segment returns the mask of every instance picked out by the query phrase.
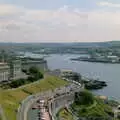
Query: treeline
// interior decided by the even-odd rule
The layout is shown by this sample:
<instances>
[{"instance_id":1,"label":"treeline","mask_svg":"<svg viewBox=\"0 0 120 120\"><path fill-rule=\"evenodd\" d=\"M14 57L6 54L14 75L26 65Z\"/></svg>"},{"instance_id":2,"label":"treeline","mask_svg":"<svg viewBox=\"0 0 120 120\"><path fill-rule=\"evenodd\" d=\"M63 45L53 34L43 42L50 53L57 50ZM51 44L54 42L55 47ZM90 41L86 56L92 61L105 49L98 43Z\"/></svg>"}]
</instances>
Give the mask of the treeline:
<instances>
[{"instance_id":1,"label":"treeline","mask_svg":"<svg viewBox=\"0 0 120 120\"><path fill-rule=\"evenodd\" d=\"M27 73L25 74L29 76L25 79L20 79L12 81L9 85L11 88L16 88L25 84L26 84L37 81L38 80L43 78L44 77L43 73L41 73L39 69L35 67L31 67L27 72L27 70L23 70L24 73Z\"/></svg>"}]
</instances>

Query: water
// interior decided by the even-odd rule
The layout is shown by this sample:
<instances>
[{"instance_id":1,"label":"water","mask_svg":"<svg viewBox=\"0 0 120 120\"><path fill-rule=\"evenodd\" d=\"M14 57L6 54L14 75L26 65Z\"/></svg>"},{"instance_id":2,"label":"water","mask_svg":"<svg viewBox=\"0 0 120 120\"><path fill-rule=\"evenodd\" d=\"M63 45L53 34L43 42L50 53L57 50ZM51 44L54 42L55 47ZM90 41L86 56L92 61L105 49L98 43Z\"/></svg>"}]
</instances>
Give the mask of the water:
<instances>
[{"instance_id":1,"label":"water","mask_svg":"<svg viewBox=\"0 0 120 120\"><path fill-rule=\"evenodd\" d=\"M77 55L67 54L63 55L55 54L49 57L45 56L47 57L45 58L48 62L48 67L53 70L56 69L69 69L77 72L82 74L84 76L91 78L99 78L99 79L107 82L108 86L101 90L97 90L93 91L95 93L101 95L105 95L109 97L113 97L115 99L120 99L120 64L110 64L98 63L94 63L79 61L71 61L70 58L75 58L80 56L82 55ZM40 55L35 55L30 53L26 53L25 56L40 57L42 56Z\"/></svg>"},{"instance_id":2,"label":"water","mask_svg":"<svg viewBox=\"0 0 120 120\"><path fill-rule=\"evenodd\" d=\"M54 69L70 69L80 73L85 76L87 77L94 78L99 78L99 79L107 82L108 86L101 90L93 91L96 93L100 95L104 95L118 99L120 99L120 64L110 64L96 63L84 62L80 61L74 62L69 59L72 58L78 57L78 55L73 55L67 54L65 55L51 55L51 57L48 57L46 58L48 62L48 67L53 70Z\"/></svg>"}]
</instances>

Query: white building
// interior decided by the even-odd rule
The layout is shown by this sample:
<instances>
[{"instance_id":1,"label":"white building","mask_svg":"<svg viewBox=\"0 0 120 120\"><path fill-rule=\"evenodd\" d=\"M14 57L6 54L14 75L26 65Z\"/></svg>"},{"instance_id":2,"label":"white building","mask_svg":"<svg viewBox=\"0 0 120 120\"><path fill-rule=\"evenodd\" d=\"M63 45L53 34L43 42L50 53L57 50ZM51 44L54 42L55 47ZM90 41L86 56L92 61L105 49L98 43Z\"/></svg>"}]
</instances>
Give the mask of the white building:
<instances>
[{"instance_id":1,"label":"white building","mask_svg":"<svg viewBox=\"0 0 120 120\"><path fill-rule=\"evenodd\" d=\"M42 59L40 60L35 60L37 59L33 60L28 60L23 63L21 63L21 60L17 59L15 60L10 60L8 64L3 62L1 63L0 64L0 82L12 80L16 80L22 78L27 78L27 75L21 71L23 70L21 69L29 69L31 67L37 67L42 70L47 70L47 63L46 61Z\"/></svg>"},{"instance_id":2,"label":"white building","mask_svg":"<svg viewBox=\"0 0 120 120\"><path fill-rule=\"evenodd\" d=\"M120 58L117 56L107 56L108 59L112 61L110 62L114 62L112 63L116 62L120 62Z\"/></svg>"},{"instance_id":3,"label":"white building","mask_svg":"<svg viewBox=\"0 0 120 120\"><path fill-rule=\"evenodd\" d=\"M11 80L14 79L16 80L21 78L25 78L26 76L22 71L22 69L21 60L12 60L10 64L10 76Z\"/></svg>"},{"instance_id":4,"label":"white building","mask_svg":"<svg viewBox=\"0 0 120 120\"><path fill-rule=\"evenodd\" d=\"M10 73L10 66L6 63L0 63L0 82L3 82L8 81L10 76L9 77Z\"/></svg>"}]
</instances>

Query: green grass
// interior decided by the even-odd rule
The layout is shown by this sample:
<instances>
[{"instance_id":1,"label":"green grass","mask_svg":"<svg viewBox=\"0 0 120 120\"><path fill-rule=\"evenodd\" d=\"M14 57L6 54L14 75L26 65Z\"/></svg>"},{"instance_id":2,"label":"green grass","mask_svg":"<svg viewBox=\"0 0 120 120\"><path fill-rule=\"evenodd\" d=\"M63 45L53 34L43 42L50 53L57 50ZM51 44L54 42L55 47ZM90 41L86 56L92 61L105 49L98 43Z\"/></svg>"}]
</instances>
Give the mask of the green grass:
<instances>
[{"instance_id":1,"label":"green grass","mask_svg":"<svg viewBox=\"0 0 120 120\"><path fill-rule=\"evenodd\" d=\"M50 89L54 89L58 87L63 86L67 84L67 82L56 77L51 76L47 76L46 78L45 76L45 79L29 84L13 90L6 90L0 89L0 104L1 104L4 111L5 115L7 119L8 120L16 120L16 113L18 112L16 112L22 100L23 100L28 96L32 94L33 94L49 90Z\"/></svg>"},{"instance_id":2,"label":"green grass","mask_svg":"<svg viewBox=\"0 0 120 120\"><path fill-rule=\"evenodd\" d=\"M86 106L82 105L78 106L74 104L72 105L72 109L73 107L76 112L77 110L77 114L82 117L96 116L100 116L105 118L109 116L108 113L112 113L112 109L109 105L105 104L104 104L102 100L98 99L95 98L95 102L91 105L90 106Z\"/></svg>"},{"instance_id":3,"label":"green grass","mask_svg":"<svg viewBox=\"0 0 120 120\"><path fill-rule=\"evenodd\" d=\"M2 120L2 117L0 115L0 120Z\"/></svg>"},{"instance_id":4,"label":"green grass","mask_svg":"<svg viewBox=\"0 0 120 120\"><path fill-rule=\"evenodd\" d=\"M62 109L57 113L57 117L60 119L65 120L73 120L73 116L72 115L67 109L64 108Z\"/></svg>"}]
</instances>

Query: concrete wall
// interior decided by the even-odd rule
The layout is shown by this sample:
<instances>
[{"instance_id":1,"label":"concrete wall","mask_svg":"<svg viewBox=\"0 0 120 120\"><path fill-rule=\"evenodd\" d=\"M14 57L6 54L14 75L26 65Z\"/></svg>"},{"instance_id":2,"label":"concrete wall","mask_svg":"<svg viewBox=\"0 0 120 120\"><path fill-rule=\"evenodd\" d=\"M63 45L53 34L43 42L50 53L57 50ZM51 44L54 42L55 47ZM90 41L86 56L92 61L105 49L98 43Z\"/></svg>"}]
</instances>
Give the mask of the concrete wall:
<instances>
[{"instance_id":1,"label":"concrete wall","mask_svg":"<svg viewBox=\"0 0 120 120\"><path fill-rule=\"evenodd\" d=\"M17 120L27 120L27 117L29 109L33 106L31 105L37 101L37 100L42 99L48 100L48 104L49 112L52 118L52 120L56 120L56 113L62 108L66 106L69 106L72 102L73 104L74 98L74 93L77 92L81 91L85 88L83 87L78 84L74 83L70 83L68 86L64 87L56 88L54 91L52 90L40 93L38 93L38 94L27 97L24 101L22 101L21 105L18 110L17 116ZM71 90L72 87L72 92Z\"/></svg>"},{"instance_id":2,"label":"concrete wall","mask_svg":"<svg viewBox=\"0 0 120 120\"><path fill-rule=\"evenodd\" d=\"M50 106L48 107L52 110L50 110L52 114L52 115L54 118L55 120L56 116L56 115L60 109L66 106L68 106L74 102L74 93L72 94L73 93L69 94L63 95L52 100L51 104L49 104Z\"/></svg>"},{"instance_id":3,"label":"concrete wall","mask_svg":"<svg viewBox=\"0 0 120 120\"><path fill-rule=\"evenodd\" d=\"M79 92L84 90L84 85L82 85L79 83L75 81L71 81L67 80L68 81L74 84L69 85L69 87L65 87L64 90L65 91L67 91L63 93L66 93L62 95L61 93L61 95L56 97L57 98L52 98L50 102L49 100L48 106L49 104L49 112L52 118L52 120L57 120L56 114L58 113L61 108L66 107L67 107L74 102L74 100L75 92ZM72 87L72 92L71 90Z\"/></svg>"},{"instance_id":4,"label":"concrete wall","mask_svg":"<svg viewBox=\"0 0 120 120\"><path fill-rule=\"evenodd\" d=\"M74 98L75 92L78 92L84 90L84 87L80 87L75 89L73 89L75 90L68 93L55 97L57 98L52 98L50 102L49 100L48 106L49 104L49 112L52 118L52 120L57 120L56 114L58 113L61 108L66 107L67 107L74 102Z\"/></svg>"}]
</instances>

